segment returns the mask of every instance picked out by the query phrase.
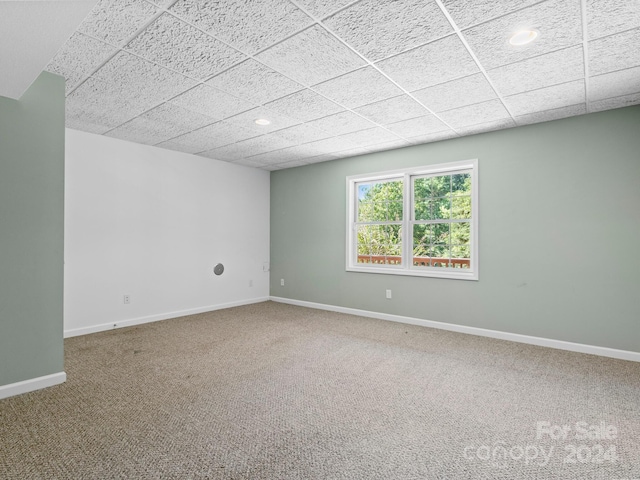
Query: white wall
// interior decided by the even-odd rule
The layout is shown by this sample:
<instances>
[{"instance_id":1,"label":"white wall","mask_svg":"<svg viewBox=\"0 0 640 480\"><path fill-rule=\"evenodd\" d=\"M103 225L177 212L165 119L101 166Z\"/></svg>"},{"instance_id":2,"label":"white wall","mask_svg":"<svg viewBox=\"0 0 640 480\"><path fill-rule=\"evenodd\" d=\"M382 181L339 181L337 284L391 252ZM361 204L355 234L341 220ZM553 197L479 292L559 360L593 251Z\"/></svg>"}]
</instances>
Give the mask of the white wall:
<instances>
[{"instance_id":1,"label":"white wall","mask_svg":"<svg viewBox=\"0 0 640 480\"><path fill-rule=\"evenodd\" d=\"M263 271L263 263L269 261L269 172L73 130L66 129L65 214L65 264L64 327L66 336L75 335L171 317L266 299L269 294L269 273ZM213 268L219 261L225 265L225 273L220 276L213 275ZM131 304L124 305L123 295L131 295Z\"/></svg>"}]
</instances>

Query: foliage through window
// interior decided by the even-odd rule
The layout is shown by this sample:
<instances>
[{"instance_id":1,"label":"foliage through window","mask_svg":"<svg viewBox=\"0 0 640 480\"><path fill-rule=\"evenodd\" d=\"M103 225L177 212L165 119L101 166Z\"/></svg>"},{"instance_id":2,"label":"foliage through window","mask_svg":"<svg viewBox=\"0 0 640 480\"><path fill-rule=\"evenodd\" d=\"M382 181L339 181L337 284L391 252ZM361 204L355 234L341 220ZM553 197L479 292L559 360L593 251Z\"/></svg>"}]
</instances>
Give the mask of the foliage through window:
<instances>
[{"instance_id":1,"label":"foliage through window","mask_svg":"<svg viewBox=\"0 0 640 480\"><path fill-rule=\"evenodd\" d=\"M355 271L455 278L478 279L477 238L477 160L362 176L348 177L349 220L347 246L347 270Z\"/></svg>"}]
</instances>

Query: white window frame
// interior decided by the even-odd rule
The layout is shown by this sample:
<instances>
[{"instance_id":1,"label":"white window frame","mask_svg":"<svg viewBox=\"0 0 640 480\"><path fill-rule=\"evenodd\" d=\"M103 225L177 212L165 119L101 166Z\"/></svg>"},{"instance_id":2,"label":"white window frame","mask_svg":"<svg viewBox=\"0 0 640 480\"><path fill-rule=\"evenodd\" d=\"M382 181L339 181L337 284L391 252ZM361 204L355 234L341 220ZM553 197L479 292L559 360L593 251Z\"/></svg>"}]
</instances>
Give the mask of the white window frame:
<instances>
[{"instance_id":1,"label":"white window frame","mask_svg":"<svg viewBox=\"0 0 640 480\"><path fill-rule=\"evenodd\" d=\"M431 165L413 168L350 176L346 177L347 198L346 271L353 272L431 277L452 279L473 280L479 280L478 232L479 218L479 204L478 159L473 159L464 161ZM471 254L470 268L414 267L413 262L413 222L413 177L425 175L450 175L462 171L466 171L471 174L471 195L470 250ZM357 263L357 225L356 218L358 201L357 184L365 182L395 180L403 179L403 210L402 229L404 233L402 241L402 263L398 265L367 264Z\"/></svg>"}]
</instances>

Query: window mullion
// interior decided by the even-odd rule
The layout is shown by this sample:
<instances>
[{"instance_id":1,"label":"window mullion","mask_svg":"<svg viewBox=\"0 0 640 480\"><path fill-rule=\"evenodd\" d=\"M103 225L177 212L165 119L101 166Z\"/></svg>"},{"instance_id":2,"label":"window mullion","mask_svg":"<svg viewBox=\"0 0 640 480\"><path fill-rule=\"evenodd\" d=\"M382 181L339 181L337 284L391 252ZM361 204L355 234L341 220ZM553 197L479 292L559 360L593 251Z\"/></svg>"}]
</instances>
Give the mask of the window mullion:
<instances>
[{"instance_id":1,"label":"window mullion","mask_svg":"<svg viewBox=\"0 0 640 480\"><path fill-rule=\"evenodd\" d=\"M411 175L407 173L404 177L403 200L403 241L402 243L403 247L402 266L405 270L411 267L413 260L412 235L413 237L411 222L413 215L412 216L413 202L412 194L413 188Z\"/></svg>"}]
</instances>

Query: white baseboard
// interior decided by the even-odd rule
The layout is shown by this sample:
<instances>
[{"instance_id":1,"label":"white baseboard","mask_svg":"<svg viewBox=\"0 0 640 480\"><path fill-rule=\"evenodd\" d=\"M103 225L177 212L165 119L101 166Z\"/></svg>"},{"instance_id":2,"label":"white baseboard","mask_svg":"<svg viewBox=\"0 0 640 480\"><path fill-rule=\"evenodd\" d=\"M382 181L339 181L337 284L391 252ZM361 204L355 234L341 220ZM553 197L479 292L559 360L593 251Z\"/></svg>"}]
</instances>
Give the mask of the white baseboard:
<instances>
[{"instance_id":1,"label":"white baseboard","mask_svg":"<svg viewBox=\"0 0 640 480\"><path fill-rule=\"evenodd\" d=\"M108 323L73 329L68 329L64 330L64 338L78 336L120 328L169 319L206 312L268 301L271 297L260 297L257 298L201 307L196 308L153 315L118 321Z\"/></svg>"},{"instance_id":2,"label":"white baseboard","mask_svg":"<svg viewBox=\"0 0 640 480\"><path fill-rule=\"evenodd\" d=\"M66 372L60 372L58 373L52 374L31 379L10 384L2 386L0 386L0 399L6 398L26 393L48 387L63 383L66 381Z\"/></svg>"},{"instance_id":3,"label":"white baseboard","mask_svg":"<svg viewBox=\"0 0 640 480\"><path fill-rule=\"evenodd\" d=\"M312 308L390 321L446 330L462 333L499 339L534 345L576 352L596 355L631 361L640 362L640 352L636 352L570 342L539 337L459 325L415 318L356 309L272 296L271 300L277 302Z\"/></svg>"}]
</instances>

